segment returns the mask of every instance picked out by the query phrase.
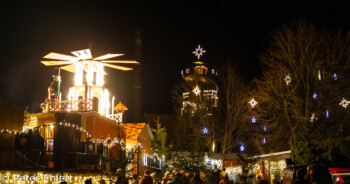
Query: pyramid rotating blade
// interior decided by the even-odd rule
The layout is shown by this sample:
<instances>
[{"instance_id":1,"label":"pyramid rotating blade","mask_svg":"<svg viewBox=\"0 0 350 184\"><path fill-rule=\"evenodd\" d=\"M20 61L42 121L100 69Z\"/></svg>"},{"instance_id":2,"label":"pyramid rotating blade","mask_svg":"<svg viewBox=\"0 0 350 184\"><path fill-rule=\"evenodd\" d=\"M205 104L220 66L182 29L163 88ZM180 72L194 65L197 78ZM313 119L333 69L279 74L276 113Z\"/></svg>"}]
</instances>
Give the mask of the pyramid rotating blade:
<instances>
[{"instance_id":1,"label":"pyramid rotating blade","mask_svg":"<svg viewBox=\"0 0 350 184\"><path fill-rule=\"evenodd\" d=\"M52 52L50 53L43 57L43 58L48 59L56 59L70 61L74 62L79 60L79 58L72 56L61 54Z\"/></svg>"},{"instance_id":2,"label":"pyramid rotating blade","mask_svg":"<svg viewBox=\"0 0 350 184\"><path fill-rule=\"evenodd\" d=\"M103 65L109 67L120 70L126 70L124 71L129 70L133 70L133 68L120 66L116 65L109 64L105 63L103 63Z\"/></svg>"},{"instance_id":3,"label":"pyramid rotating blade","mask_svg":"<svg viewBox=\"0 0 350 184\"><path fill-rule=\"evenodd\" d=\"M111 58L121 56L125 54L111 54L109 53L95 58L92 60L102 60Z\"/></svg>"},{"instance_id":4,"label":"pyramid rotating blade","mask_svg":"<svg viewBox=\"0 0 350 184\"><path fill-rule=\"evenodd\" d=\"M72 61L65 61L55 60L52 60L48 61L42 61L40 62L47 66L52 66L61 65L65 65L74 64L74 62Z\"/></svg>"},{"instance_id":5,"label":"pyramid rotating blade","mask_svg":"<svg viewBox=\"0 0 350 184\"><path fill-rule=\"evenodd\" d=\"M75 73L75 65L66 65L68 66L59 67L62 69L72 73Z\"/></svg>"},{"instance_id":6,"label":"pyramid rotating blade","mask_svg":"<svg viewBox=\"0 0 350 184\"><path fill-rule=\"evenodd\" d=\"M128 64L139 64L139 62L132 60L104 60L101 62L106 63L113 63Z\"/></svg>"}]
</instances>

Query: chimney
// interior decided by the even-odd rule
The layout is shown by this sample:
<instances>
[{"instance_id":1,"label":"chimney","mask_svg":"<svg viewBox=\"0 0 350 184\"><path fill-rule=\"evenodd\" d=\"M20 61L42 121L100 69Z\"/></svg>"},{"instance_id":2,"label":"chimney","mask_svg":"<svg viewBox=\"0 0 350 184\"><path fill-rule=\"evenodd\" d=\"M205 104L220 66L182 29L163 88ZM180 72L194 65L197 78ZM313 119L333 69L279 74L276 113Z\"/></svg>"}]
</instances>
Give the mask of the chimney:
<instances>
[{"instance_id":1,"label":"chimney","mask_svg":"<svg viewBox=\"0 0 350 184\"><path fill-rule=\"evenodd\" d=\"M141 72L142 56L142 52L141 41L142 43L141 34L141 30L136 30L135 38L135 42L136 52L135 50L136 55L136 59L140 64L134 68L134 81L132 95L132 102L133 106L132 113L132 121L136 123L136 122L140 122L142 119L142 87Z\"/></svg>"}]
</instances>

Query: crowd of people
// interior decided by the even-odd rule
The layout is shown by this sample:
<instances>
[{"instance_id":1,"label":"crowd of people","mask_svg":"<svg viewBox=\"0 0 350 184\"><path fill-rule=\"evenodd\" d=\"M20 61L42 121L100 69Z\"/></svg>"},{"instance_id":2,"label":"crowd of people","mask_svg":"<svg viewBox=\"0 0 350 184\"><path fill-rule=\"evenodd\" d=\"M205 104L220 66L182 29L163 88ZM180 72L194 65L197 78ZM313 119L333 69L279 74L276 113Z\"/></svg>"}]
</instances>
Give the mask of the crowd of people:
<instances>
[{"instance_id":1,"label":"crowd of people","mask_svg":"<svg viewBox=\"0 0 350 184\"><path fill-rule=\"evenodd\" d=\"M333 183L329 174L328 170L325 171L325 173L322 173L322 170L318 169L316 169L314 165L309 165L306 170L302 168L298 168L295 173L296 173L296 180L293 181L293 184L324 184Z\"/></svg>"},{"instance_id":2,"label":"crowd of people","mask_svg":"<svg viewBox=\"0 0 350 184\"><path fill-rule=\"evenodd\" d=\"M215 167L209 178L209 181L205 182L201 177L201 173L199 171L193 172L184 172L175 170L171 171L166 171L161 179L155 179L155 173L150 173L150 171L146 169L144 175L139 182L137 179L137 175L134 179L132 183L135 184L200 184L209 183L207 182L214 184L229 184L233 182L231 181L230 180L224 168L223 171L221 171Z\"/></svg>"},{"instance_id":3,"label":"crowd of people","mask_svg":"<svg viewBox=\"0 0 350 184\"><path fill-rule=\"evenodd\" d=\"M163 177L157 179L155 178L156 174L155 172L151 173L150 170L146 169L142 178L139 178L138 174L133 175L131 182L133 184L202 184L206 183L215 184L233 184L233 181L230 180L224 168L222 171L215 167L210 173L201 173L210 176L205 179L201 178L201 174L199 171L193 172L186 172L174 170L165 172ZM320 169L315 168L313 165L309 165L306 170L302 167L298 168L293 172L295 176L294 177L292 184L327 184L332 183L331 177L327 176L327 169L324 174ZM114 184L125 184L122 179L122 174L121 170L117 170L117 180ZM267 180L263 180L259 176L256 181L257 184L267 184L268 182ZM91 179L84 182L87 184L92 184ZM276 184L282 183L274 179L273 183ZM242 183L241 181L237 183Z\"/></svg>"}]
</instances>

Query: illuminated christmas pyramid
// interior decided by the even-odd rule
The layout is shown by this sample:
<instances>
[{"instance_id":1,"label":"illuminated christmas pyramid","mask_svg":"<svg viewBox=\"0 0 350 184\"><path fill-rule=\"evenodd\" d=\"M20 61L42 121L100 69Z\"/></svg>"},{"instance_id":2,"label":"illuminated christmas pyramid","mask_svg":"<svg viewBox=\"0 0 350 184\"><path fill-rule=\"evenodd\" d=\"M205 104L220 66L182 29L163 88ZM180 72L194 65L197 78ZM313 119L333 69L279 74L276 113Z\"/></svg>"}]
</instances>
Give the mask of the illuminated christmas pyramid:
<instances>
[{"instance_id":1,"label":"illuminated christmas pyramid","mask_svg":"<svg viewBox=\"0 0 350 184\"><path fill-rule=\"evenodd\" d=\"M48 98L43 108L43 112L76 111L88 111L93 110L104 116L114 119L114 108L111 108L111 103L114 107L114 97L110 100L110 94L108 89L104 87L104 74L105 76L104 66L120 70L132 70L133 68L117 65L115 64L138 64L138 61L124 60L108 60L108 59L124 55L125 54L107 54L94 58L93 58L89 49L71 52L75 56L60 54L52 52L43 57L50 60L40 61L47 66L56 66L60 69L75 73L74 81L74 86L69 87L68 100L62 101L59 89L60 80L59 71L55 78L52 86L48 93Z\"/></svg>"}]
</instances>

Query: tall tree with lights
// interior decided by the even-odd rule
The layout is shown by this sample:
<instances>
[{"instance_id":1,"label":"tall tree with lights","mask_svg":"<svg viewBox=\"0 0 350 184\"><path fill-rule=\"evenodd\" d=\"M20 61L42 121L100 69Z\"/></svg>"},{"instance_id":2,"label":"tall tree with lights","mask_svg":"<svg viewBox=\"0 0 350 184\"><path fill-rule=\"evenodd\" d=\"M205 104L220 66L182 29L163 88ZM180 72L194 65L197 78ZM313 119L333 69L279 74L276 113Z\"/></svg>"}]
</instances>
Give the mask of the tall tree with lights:
<instances>
[{"instance_id":1,"label":"tall tree with lights","mask_svg":"<svg viewBox=\"0 0 350 184\"><path fill-rule=\"evenodd\" d=\"M238 151L234 149L242 145L247 145L252 140L251 131L256 127L252 126L255 124L248 123L249 119L246 114L247 114L247 106L246 101L248 93L248 88L243 82L237 75L235 69L237 67L232 67L230 63L220 70L218 77L218 82L220 87L219 96L220 96L219 101L220 102L219 109L219 115L216 117L220 120L216 122L216 126L217 135L221 144L221 152L224 154L236 151Z\"/></svg>"},{"instance_id":2,"label":"tall tree with lights","mask_svg":"<svg viewBox=\"0 0 350 184\"><path fill-rule=\"evenodd\" d=\"M214 124L215 120L214 116L217 108L217 103L218 99L217 94L218 90L218 86L215 81L217 74L216 69L207 67L204 62L200 61L200 57L206 52L203 48L199 47L193 52L198 59L185 69L181 71L182 79L181 81L174 91L172 96L174 101L175 109L180 115L179 118L179 124L176 130L176 137L174 147L175 155L185 168L181 169L190 170L198 170L203 163L205 152L214 152L218 149L215 144L215 128Z\"/></svg>"},{"instance_id":3,"label":"tall tree with lights","mask_svg":"<svg viewBox=\"0 0 350 184\"><path fill-rule=\"evenodd\" d=\"M295 161L304 162L321 160L316 156L310 159L304 154L307 150L298 150L301 146L298 144L307 144L306 149L311 147L307 145L316 145L325 140L344 138L346 135L345 130L348 126L346 123L348 119L348 111L340 106L342 98L349 99L350 95L350 87L348 79L348 69L349 39L340 33L336 33L320 30L312 24L305 20L299 20L283 26L272 35L271 45L267 49L261 56L260 59L265 69L260 79L256 81L256 89L250 94L256 99L258 103L256 107L251 109L251 114L257 118L261 126L261 142L263 146L269 150L283 150L288 149L287 142L289 141L292 147L292 155Z\"/></svg>"}]
</instances>

